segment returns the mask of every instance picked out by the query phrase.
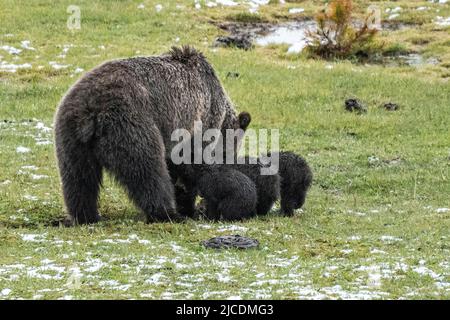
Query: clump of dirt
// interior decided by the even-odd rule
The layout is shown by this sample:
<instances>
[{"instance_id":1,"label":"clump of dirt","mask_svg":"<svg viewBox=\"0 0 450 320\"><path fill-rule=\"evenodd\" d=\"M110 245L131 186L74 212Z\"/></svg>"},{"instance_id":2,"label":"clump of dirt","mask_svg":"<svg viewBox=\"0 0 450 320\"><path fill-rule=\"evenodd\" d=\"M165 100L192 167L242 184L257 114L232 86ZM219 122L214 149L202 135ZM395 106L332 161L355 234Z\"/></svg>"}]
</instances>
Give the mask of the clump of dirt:
<instances>
[{"instance_id":1,"label":"clump of dirt","mask_svg":"<svg viewBox=\"0 0 450 320\"><path fill-rule=\"evenodd\" d=\"M350 99L345 100L345 109L350 112L355 112L359 114L362 114L367 112L367 108L362 102L357 99L353 98L348 98Z\"/></svg>"},{"instance_id":2,"label":"clump of dirt","mask_svg":"<svg viewBox=\"0 0 450 320\"><path fill-rule=\"evenodd\" d=\"M220 23L216 25L220 29L225 31L232 35L237 35L246 36L250 38L254 38L260 35L265 34L273 27L277 25L275 24L264 22L252 22L248 23L234 22L226 22L224 23Z\"/></svg>"},{"instance_id":3,"label":"clump of dirt","mask_svg":"<svg viewBox=\"0 0 450 320\"><path fill-rule=\"evenodd\" d=\"M240 73L236 72L228 72L226 76L226 78L238 78L240 77Z\"/></svg>"},{"instance_id":4,"label":"clump of dirt","mask_svg":"<svg viewBox=\"0 0 450 320\"><path fill-rule=\"evenodd\" d=\"M241 49L248 50L253 47L253 41L259 33L263 32L269 28L269 24L265 23L233 23L222 23L217 26L221 29L228 32L230 34L225 36L220 36L215 39L213 46L218 47L235 47Z\"/></svg>"},{"instance_id":5,"label":"clump of dirt","mask_svg":"<svg viewBox=\"0 0 450 320\"><path fill-rule=\"evenodd\" d=\"M208 240L202 241L201 243L205 248L222 249L228 249L233 248L244 249L257 248L259 245L259 241L255 239L251 238L244 237L239 235L227 235L223 236L220 236L212 238Z\"/></svg>"},{"instance_id":6,"label":"clump of dirt","mask_svg":"<svg viewBox=\"0 0 450 320\"><path fill-rule=\"evenodd\" d=\"M379 158L375 156L372 156L368 157L368 166L371 167L378 167L387 166L391 167L401 165L404 161L404 159L403 158L399 156L389 159L379 159Z\"/></svg>"},{"instance_id":7,"label":"clump of dirt","mask_svg":"<svg viewBox=\"0 0 450 320\"><path fill-rule=\"evenodd\" d=\"M381 107L388 111L395 111L399 109L399 108L398 104L390 102L386 103L384 103Z\"/></svg>"},{"instance_id":8,"label":"clump of dirt","mask_svg":"<svg viewBox=\"0 0 450 320\"><path fill-rule=\"evenodd\" d=\"M231 35L229 36L221 36L216 38L214 44L215 47L235 47L241 49L247 50L251 49L253 45L251 40L248 36L242 35Z\"/></svg>"}]
</instances>

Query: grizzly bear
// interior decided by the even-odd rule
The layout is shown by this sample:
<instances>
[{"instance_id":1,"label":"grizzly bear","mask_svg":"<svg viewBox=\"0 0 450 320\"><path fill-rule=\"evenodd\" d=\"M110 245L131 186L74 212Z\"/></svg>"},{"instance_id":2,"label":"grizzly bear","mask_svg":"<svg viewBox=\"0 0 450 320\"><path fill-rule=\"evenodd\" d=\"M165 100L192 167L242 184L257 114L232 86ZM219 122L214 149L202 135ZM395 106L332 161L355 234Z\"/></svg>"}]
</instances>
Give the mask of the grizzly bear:
<instances>
[{"instance_id":1,"label":"grizzly bear","mask_svg":"<svg viewBox=\"0 0 450 320\"><path fill-rule=\"evenodd\" d=\"M238 117L233 106L211 66L202 54L190 47L174 48L168 53L158 56L129 58L107 62L85 74L66 94L59 105L55 118L55 146L65 204L72 221L79 224L94 223L100 219L97 204L103 169L111 173L119 183L126 187L129 195L138 208L144 212L148 221L171 221L180 219L175 207L174 190L166 163L176 142L170 140L174 129L183 128L192 133L195 121L201 121L204 130L211 128L222 130L240 128L242 123L248 126L247 114L243 113Z\"/></svg>"},{"instance_id":2,"label":"grizzly bear","mask_svg":"<svg viewBox=\"0 0 450 320\"><path fill-rule=\"evenodd\" d=\"M247 219L256 215L257 191L255 184L249 177L237 170L233 169L233 165L208 164L182 164L178 165L168 162L170 168L170 172L177 177L184 187L178 186L180 192L177 196L177 204L180 214L193 217L195 209L195 198L197 194L202 197L204 201L205 211L203 214L209 219L214 220L231 221Z\"/></svg>"}]
</instances>

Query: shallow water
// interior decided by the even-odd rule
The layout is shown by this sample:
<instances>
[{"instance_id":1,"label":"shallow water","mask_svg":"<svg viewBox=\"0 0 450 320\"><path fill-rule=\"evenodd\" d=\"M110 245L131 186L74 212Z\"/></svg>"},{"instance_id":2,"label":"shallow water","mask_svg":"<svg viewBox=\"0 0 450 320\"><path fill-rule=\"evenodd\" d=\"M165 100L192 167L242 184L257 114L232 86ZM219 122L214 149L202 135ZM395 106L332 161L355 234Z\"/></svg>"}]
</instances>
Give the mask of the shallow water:
<instances>
[{"instance_id":1,"label":"shallow water","mask_svg":"<svg viewBox=\"0 0 450 320\"><path fill-rule=\"evenodd\" d=\"M417 53L411 53L409 54L396 56L394 57L388 57L383 63L387 66L402 66L419 67L425 65L435 65L439 64L439 60L435 58L431 57L432 58L425 58L421 55Z\"/></svg>"},{"instance_id":2,"label":"shallow water","mask_svg":"<svg viewBox=\"0 0 450 320\"><path fill-rule=\"evenodd\" d=\"M255 38L255 43L262 46L266 46L272 44L285 44L289 45L288 53L299 53L309 44L311 40L308 36L308 33L317 29L317 22L311 20L311 21L294 22L270 26L269 31L262 34L258 34ZM380 30L390 30L388 31L403 30L412 26L399 23L386 23L382 25ZM354 22L354 27L360 27L360 22Z\"/></svg>"},{"instance_id":3,"label":"shallow water","mask_svg":"<svg viewBox=\"0 0 450 320\"><path fill-rule=\"evenodd\" d=\"M315 29L316 23L312 21L310 22L292 23L288 24L278 25L271 28L267 34L255 37L255 43L262 46L266 46L272 44L286 44L290 46L287 53L299 53L307 46L310 41L308 37L308 31Z\"/></svg>"}]
</instances>

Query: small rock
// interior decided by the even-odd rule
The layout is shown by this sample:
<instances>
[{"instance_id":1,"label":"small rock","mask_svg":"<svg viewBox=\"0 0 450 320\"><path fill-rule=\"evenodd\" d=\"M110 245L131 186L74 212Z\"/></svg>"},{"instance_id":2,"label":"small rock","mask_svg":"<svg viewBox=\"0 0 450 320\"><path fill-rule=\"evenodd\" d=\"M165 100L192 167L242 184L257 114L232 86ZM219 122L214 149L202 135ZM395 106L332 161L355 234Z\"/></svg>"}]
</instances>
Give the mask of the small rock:
<instances>
[{"instance_id":1,"label":"small rock","mask_svg":"<svg viewBox=\"0 0 450 320\"><path fill-rule=\"evenodd\" d=\"M366 113L367 112L367 108L357 99L350 98L352 99L347 99L345 102L345 109L350 112L356 112L360 114L362 113Z\"/></svg>"},{"instance_id":2,"label":"small rock","mask_svg":"<svg viewBox=\"0 0 450 320\"><path fill-rule=\"evenodd\" d=\"M237 72L228 72L226 76L226 78L237 78L241 75Z\"/></svg>"},{"instance_id":3,"label":"small rock","mask_svg":"<svg viewBox=\"0 0 450 320\"><path fill-rule=\"evenodd\" d=\"M395 111L399 109L399 106L398 105L394 103L389 102L382 105L382 107L388 111Z\"/></svg>"},{"instance_id":4,"label":"small rock","mask_svg":"<svg viewBox=\"0 0 450 320\"><path fill-rule=\"evenodd\" d=\"M369 166L374 166L380 163L380 159L378 157L374 156L370 156L369 158L368 156L368 162Z\"/></svg>"}]
</instances>

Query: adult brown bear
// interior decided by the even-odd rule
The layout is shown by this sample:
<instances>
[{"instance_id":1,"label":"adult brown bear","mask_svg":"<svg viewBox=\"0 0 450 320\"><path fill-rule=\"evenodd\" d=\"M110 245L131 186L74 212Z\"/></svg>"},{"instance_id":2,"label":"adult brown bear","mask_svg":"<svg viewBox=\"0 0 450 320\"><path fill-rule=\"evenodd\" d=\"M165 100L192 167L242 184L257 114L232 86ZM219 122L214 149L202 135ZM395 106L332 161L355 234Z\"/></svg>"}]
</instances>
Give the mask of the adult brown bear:
<instances>
[{"instance_id":1,"label":"adult brown bear","mask_svg":"<svg viewBox=\"0 0 450 320\"><path fill-rule=\"evenodd\" d=\"M87 73L69 90L58 107L55 119L55 144L65 204L73 222L81 224L98 222L99 218L97 204L103 169L107 170L126 188L131 199L146 215L148 221L165 221L178 219L174 197L174 188L165 162L176 142L170 140L173 130L183 128L193 132L194 121L202 121L203 130L214 128L223 132L227 129L245 129L251 120L246 112L237 116L233 106L210 65L202 54L190 47L174 48L169 53L159 56L132 58L107 62Z\"/></svg>"}]
</instances>

